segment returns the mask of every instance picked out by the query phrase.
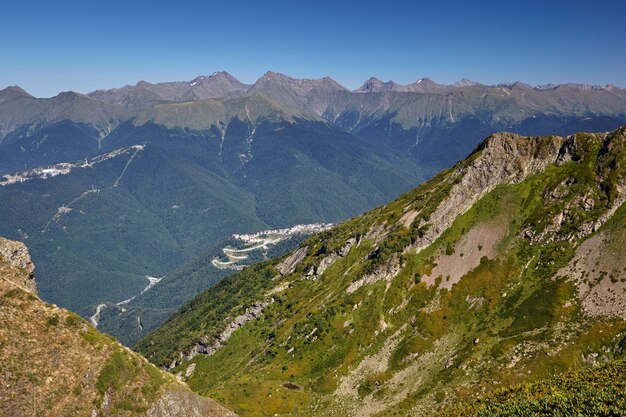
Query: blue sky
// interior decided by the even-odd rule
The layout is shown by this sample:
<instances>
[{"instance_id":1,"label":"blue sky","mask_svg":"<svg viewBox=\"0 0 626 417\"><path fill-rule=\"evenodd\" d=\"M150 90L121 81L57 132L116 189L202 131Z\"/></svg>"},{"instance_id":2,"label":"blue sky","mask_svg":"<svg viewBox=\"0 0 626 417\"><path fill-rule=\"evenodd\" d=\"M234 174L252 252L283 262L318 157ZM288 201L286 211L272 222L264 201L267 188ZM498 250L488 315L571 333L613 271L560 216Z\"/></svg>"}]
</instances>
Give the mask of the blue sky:
<instances>
[{"instance_id":1,"label":"blue sky","mask_svg":"<svg viewBox=\"0 0 626 417\"><path fill-rule=\"evenodd\" d=\"M179 0L175 1L27 1L1 0L0 5L0 86L19 85L34 95L46 97L68 89L83 92L135 83L141 79L152 82L190 79L224 69L245 82L252 82L269 69L295 77L313 78L330 76L349 88L355 88L370 76L407 83L426 76L438 82L450 83L464 77L485 83L494 83L517 80L533 84L572 82L599 84L613 83L626 88L626 1L522 1L506 3L501 1L339 1L294 2L233 0L220 2Z\"/></svg>"}]
</instances>

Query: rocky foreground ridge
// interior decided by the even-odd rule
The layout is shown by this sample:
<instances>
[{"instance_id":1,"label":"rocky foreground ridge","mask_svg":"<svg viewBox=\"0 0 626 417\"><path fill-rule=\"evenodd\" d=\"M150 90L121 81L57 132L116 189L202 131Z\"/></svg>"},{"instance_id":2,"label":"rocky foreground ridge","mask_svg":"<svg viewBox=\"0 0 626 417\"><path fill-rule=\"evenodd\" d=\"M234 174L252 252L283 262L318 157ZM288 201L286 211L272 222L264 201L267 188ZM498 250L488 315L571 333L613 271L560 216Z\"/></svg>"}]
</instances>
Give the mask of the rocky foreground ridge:
<instances>
[{"instance_id":1,"label":"rocky foreground ridge","mask_svg":"<svg viewBox=\"0 0 626 417\"><path fill-rule=\"evenodd\" d=\"M138 416L161 417L172 416L191 417L236 416L212 400L200 397L172 376L157 369L140 356L124 347L110 337L102 334L80 317L68 311L46 303L39 299L36 293L34 278L34 267L26 247L21 243L0 238L0 416L7 417L38 416Z\"/></svg>"}]
</instances>

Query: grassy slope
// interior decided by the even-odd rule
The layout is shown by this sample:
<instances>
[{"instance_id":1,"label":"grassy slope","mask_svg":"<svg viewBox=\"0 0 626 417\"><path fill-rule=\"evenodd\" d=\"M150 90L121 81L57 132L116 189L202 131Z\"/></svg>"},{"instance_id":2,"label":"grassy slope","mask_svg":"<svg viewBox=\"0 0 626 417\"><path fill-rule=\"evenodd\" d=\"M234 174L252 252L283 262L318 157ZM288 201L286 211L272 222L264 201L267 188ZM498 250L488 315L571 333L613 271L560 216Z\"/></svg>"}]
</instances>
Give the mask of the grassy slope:
<instances>
[{"instance_id":1,"label":"grassy slope","mask_svg":"<svg viewBox=\"0 0 626 417\"><path fill-rule=\"evenodd\" d=\"M99 415L118 416L140 416L151 410L157 413L168 406L161 403L161 399L165 394L179 410L172 415L187 415L195 409L212 410L216 416L229 415L227 410L210 401L188 398L189 391L172 376L158 369L133 352L123 347L112 338L100 333L78 316L68 311L43 302L34 294L15 284L15 276L24 273L7 264L0 256L0 398L0 415L67 416L71 415L82 416L92 415L94 409ZM185 398L186 405L176 397Z\"/></svg>"},{"instance_id":2,"label":"grassy slope","mask_svg":"<svg viewBox=\"0 0 626 417\"><path fill-rule=\"evenodd\" d=\"M222 349L212 356L198 355L191 362L197 365L189 383L195 391L221 399L244 415L315 414L322 410L329 415L403 415L407 412L428 413L438 407L507 385L546 377L562 371L583 366L588 356L600 352L607 360L616 355L612 348L626 329L624 321L608 318L592 320L581 314L572 281L551 278L572 256L579 241L562 239L605 212L614 196L616 183L623 180L624 155L623 134L616 134L611 149L602 149L602 140L592 135L579 135L575 141L582 160L551 168L516 185L504 185L495 189L454 222L436 242L418 254L400 252L422 233L416 220L410 228L394 226L380 243L366 234L374 224L394 225L410 207L419 207L425 220L445 196L456 178L447 171L394 202L308 240L308 256L292 275L275 281L274 261L261 263L225 280L186 305L162 327L136 347L156 364L168 364L203 335L218 334L228 317L239 315L251 303L268 297L263 294L286 278L292 286L277 296L261 317L235 332ZM497 247L497 258L484 258L450 290L437 290L420 281L446 253L453 253L460 239L471 229L496 219L507 230ZM380 281L347 295L346 288L360 277L397 257L405 267L391 282ZM363 236L361 243L333 264L319 280L300 280L309 268L353 236ZM567 178L574 178L569 195L558 199L545 198ZM566 207L572 215L558 228L550 232L550 220ZM547 230L546 238L532 245L521 233L528 228L538 234ZM586 194L594 200L594 209L582 210L575 198ZM625 209L620 209L608 227L620 231ZM471 304L471 299L480 299L482 304ZM175 370L183 370L190 364L184 363Z\"/></svg>"},{"instance_id":3,"label":"grassy slope","mask_svg":"<svg viewBox=\"0 0 626 417\"><path fill-rule=\"evenodd\" d=\"M473 416L477 417L488 416L566 416L575 415L582 416L603 415L620 416L625 414L626 404L626 381L624 377L626 370L626 362L622 360L617 360L593 369L567 373L533 383L520 384L509 388L497 390L481 399L460 405L443 413L444 416Z\"/></svg>"},{"instance_id":4,"label":"grassy slope","mask_svg":"<svg viewBox=\"0 0 626 417\"><path fill-rule=\"evenodd\" d=\"M220 242L212 247L207 253L185 264L166 276L159 284L148 291L140 295L124 306L125 311L121 312L116 308L106 308L100 316L98 328L99 330L115 336L126 346L131 346L154 330L176 312L179 307L199 293L212 286L223 278L236 272L230 269L219 269L212 265L212 260L223 255L222 249L229 245L236 247L242 245L231 238ZM272 247L266 253L252 252L249 259L245 260L245 264L251 264L269 258L281 256L297 247L304 237L295 236ZM142 328L137 324L140 318Z\"/></svg>"}]
</instances>

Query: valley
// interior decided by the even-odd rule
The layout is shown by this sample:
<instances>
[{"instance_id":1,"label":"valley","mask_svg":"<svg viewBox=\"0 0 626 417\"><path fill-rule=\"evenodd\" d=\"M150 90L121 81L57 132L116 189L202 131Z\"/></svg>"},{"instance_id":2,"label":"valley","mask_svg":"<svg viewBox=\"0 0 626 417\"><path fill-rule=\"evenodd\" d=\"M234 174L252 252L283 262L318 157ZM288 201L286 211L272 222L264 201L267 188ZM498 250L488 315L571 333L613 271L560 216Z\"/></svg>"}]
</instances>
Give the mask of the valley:
<instances>
[{"instance_id":1,"label":"valley","mask_svg":"<svg viewBox=\"0 0 626 417\"><path fill-rule=\"evenodd\" d=\"M214 258L211 262L213 266L219 269L229 269L237 271L241 270L251 263L243 261L249 260L250 252L256 251L263 252L265 258L269 248L295 235L300 235L305 236L327 230L331 228L333 224L314 224L298 225L288 228L263 231L252 234L234 234L232 239L243 243L243 248L238 248L230 246L223 247L222 252L226 259L219 257Z\"/></svg>"},{"instance_id":2,"label":"valley","mask_svg":"<svg viewBox=\"0 0 626 417\"><path fill-rule=\"evenodd\" d=\"M114 335L130 346L152 331L193 296L224 278L254 263L282 255L296 247L303 240L312 234L322 232L329 229L332 225L324 223L294 225L288 228L264 230L248 234L235 234L218 242L204 254L161 278L145 277L151 281L141 292L123 301L114 303L110 302L103 307L96 306L95 311L97 315L99 329ZM105 308L109 309L100 317Z\"/></svg>"},{"instance_id":3,"label":"valley","mask_svg":"<svg viewBox=\"0 0 626 417\"><path fill-rule=\"evenodd\" d=\"M424 78L408 86L371 79L353 92L331 79L297 79L269 71L252 84L242 83L223 71L186 82L146 83L86 94L64 93L50 99L37 99L16 86L0 91L0 219L0 234L27 242L38 265L41 296L89 318L101 303L117 304L142 292L146 275L165 276L200 257L231 234L289 227L298 224L339 222L392 200L465 156L484 137L496 131L507 130L523 134L570 134L576 131L608 131L626 122L626 92L614 86L589 86L573 84L534 87L521 83L486 85L466 81L452 85L439 84ZM235 257L250 256L247 252L216 253L213 265L230 272L241 267ZM210 277L205 284L188 286L194 290L176 288L178 306L214 281ZM106 328L126 341L125 329Z\"/></svg>"}]
</instances>

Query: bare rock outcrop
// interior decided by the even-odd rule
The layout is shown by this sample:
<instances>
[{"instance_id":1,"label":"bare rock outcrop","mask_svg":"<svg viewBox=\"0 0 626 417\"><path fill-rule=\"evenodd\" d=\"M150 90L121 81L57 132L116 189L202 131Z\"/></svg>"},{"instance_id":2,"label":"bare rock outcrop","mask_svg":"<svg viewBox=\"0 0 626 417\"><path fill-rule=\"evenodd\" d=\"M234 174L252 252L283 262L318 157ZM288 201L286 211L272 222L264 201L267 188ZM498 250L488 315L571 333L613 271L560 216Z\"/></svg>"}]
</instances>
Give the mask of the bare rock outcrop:
<instances>
[{"instance_id":1,"label":"bare rock outcrop","mask_svg":"<svg viewBox=\"0 0 626 417\"><path fill-rule=\"evenodd\" d=\"M236 417L236 414L223 407L216 402L207 398L202 397L186 389L181 388L179 389L168 389L157 402L150 408L146 414L147 417L169 417L173 416L184 417Z\"/></svg>"},{"instance_id":2,"label":"bare rock outcrop","mask_svg":"<svg viewBox=\"0 0 626 417\"><path fill-rule=\"evenodd\" d=\"M379 266L375 271L350 284L346 291L349 294L353 293L363 286L372 284L384 280L389 282L401 271L402 267L399 261L395 257L389 261L389 262Z\"/></svg>"},{"instance_id":3,"label":"bare rock outcrop","mask_svg":"<svg viewBox=\"0 0 626 417\"><path fill-rule=\"evenodd\" d=\"M181 363L181 360L189 361L198 354L212 355L219 350L232 335L235 331L250 321L255 319L261 315L266 307L272 304L275 300L272 298L266 302L256 303L246 309L244 314L238 316L229 321L221 333L214 337L204 336L186 353L181 352L180 356L180 360L175 360L169 365L168 369L173 369Z\"/></svg>"},{"instance_id":4,"label":"bare rock outcrop","mask_svg":"<svg viewBox=\"0 0 626 417\"><path fill-rule=\"evenodd\" d=\"M0 259L4 260L14 268L20 270L21 274L14 274L16 283L20 286L32 292L36 293L36 285L34 275L35 266L32 261L27 247L21 242L8 240L0 237Z\"/></svg>"},{"instance_id":5,"label":"bare rock outcrop","mask_svg":"<svg viewBox=\"0 0 626 417\"><path fill-rule=\"evenodd\" d=\"M280 274L284 276L293 273L298 265L306 256L309 247L301 247L294 252L275 267L275 268Z\"/></svg>"},{"instance_id":6,"label":"bare rock outcrop","mask_svg":"<svg viewBox=\"0 0 626 417\"><path fill-rule=\"evenodd\" d=\"M44 302L32 293L35 289L33 264L25 244L0 238L0 293L2 300L0 311L0 360L2 367L0 374L0 416L21 416L40 415L50 417L58 417L70 415L100 417L116 415L159 417L235 417L233 413L212 400L198 395L164 372L157 370L142 357L102 334L71 312ZM111 370L112 363L125 368L123 374Z\"/></svg>"},{"instance_id":7,"label":"bare rock outcrop","mask_svg":"<svg viewBox=\"0 0 626 417\"><path fill-rule=\"evenodd\" d=\"M316 279L322 276L327 269L338 259L347 256L350 250L354 245L359 243L359 239L355 238L351 238L346 241L344 246L340 249L329 254L322 259L317 266L311 268L307 273L307 277L311 279Z\"/></svg>"},{"instance_id":8,"label":"bare rock outcrop","mask_svg":"<svg viewBox=\"0 0 626 417\"><path fill-rule=\"evenodd\" d=\"M456 218L464 213L483 197L498 186L504 184L514 184L522 181L530 175L543 172L547 166L554 163L558 160L563 163L571 159L575 152L571 150L563 151L565 144L569 148L574 141L573 137L564 138L555 136L547 137L525 137L510 133L497 133L486 139L468 159L468 163L459 167L454 174L456 183L452 186L449 194L434 211L428 221L423 221L423 225L429 225L424 235L408 248L409 251L419 252L437 239L453 222Z\"/></svg>"}]
</instances>

